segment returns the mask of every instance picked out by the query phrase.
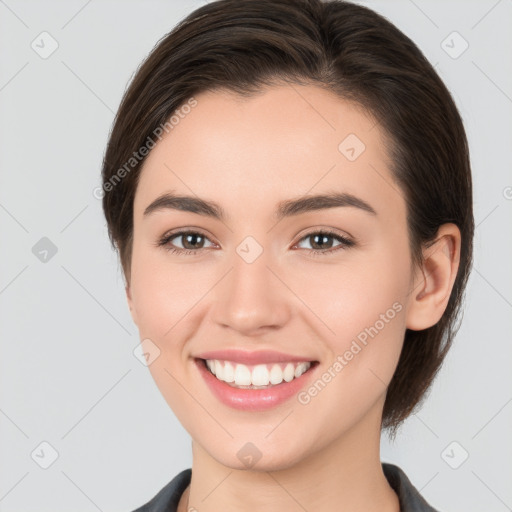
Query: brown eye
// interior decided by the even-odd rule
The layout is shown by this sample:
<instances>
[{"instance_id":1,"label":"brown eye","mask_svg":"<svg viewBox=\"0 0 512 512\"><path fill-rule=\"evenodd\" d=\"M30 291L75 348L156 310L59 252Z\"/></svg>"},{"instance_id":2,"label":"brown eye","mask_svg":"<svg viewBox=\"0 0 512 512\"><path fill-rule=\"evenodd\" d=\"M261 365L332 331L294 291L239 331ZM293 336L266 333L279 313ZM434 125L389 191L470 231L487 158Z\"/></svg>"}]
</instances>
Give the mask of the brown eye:
<instances>
[{"instance_id":1,"label":"brown eye","mask_svg":"<svg viewBox=\"0 0 512 512\"><path fill-rule=\"evenodd\" d=\"M338 250L351 247L355 245L355 242L334 232L328 231L315 231L304 236L301 240L298 245L304 241L308 241L311 248L304 248L313 255L332 254ZM333 245L335 239L340 243Z\"/></svg>"},{"instance_id":2,"label":"brown eye","mask_svg":"<svg viewBox=\"0 0 512 512\"><path fill-rule=\"evenodd\" d=\"M182 238L182 244L184 249L198 249L204 247L205 237L197 233L190 233L188 234L181 234L176 236L175 238Z\"/></svg>"},{"instance_id":3,"label":"brown eye","mask_svg":"<svg viewBox=\"0 0 512 512\"><path fill-rule=\"evenodd\" d=\"M165 236L158 242L158 246L162 246L168 250L175 253L183 253L188 254L199 253L201 249L204 249L210 246L205 246L205 243L208 242L213 245L206 236L198 232L192 231L186 231L176 232Z\"/></svg>"},{"instance_id":4,"label":"brown eye","mask_svg":"<svg viewBox=\"0 0 512 512\"><path fill-rule=\"evenodd\" d=\"M308 236L311 241L311 245L313 249L327 249L332 247L333 243L333 237L329 235L325 234L314 234Z\"/></svg>"}]
</instances>

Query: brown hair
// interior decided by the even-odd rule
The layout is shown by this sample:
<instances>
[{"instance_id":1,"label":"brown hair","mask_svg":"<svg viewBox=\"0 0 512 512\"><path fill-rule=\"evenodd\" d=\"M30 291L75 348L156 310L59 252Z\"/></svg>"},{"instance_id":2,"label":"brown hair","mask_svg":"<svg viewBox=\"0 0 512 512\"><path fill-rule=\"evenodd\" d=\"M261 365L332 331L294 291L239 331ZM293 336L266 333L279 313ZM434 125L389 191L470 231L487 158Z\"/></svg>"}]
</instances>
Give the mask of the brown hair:
<instances>
[{"instance_id":1,"label":"brown hair","mask_svg":"<svg viewBox=\"0 0 512 512\"><path fill-rule=\"evenodd\" d=\"M102 171L103 187L103 207L112 244L118 249L125 277L129 284L133 230L133 202L144 157L137 157L128 169L126 163L158 133L176 111L199 92L221 88L246 96L279 82L314 84L329 90L361 107L381 124L392 163L392 174L406 200L408 230L413 266L422 263L422 246L434 241L440 225L451 222L457 225L461 233L460 265L446 309L438 324L421 331L407 330L398 366L389 386L384 407L382 425L395 435L399 424L419 406L439 369L457 331L456 319L461 311L463 295L472 263L474 223L472 201L472 185L468 145L461 117L447 88L417 46L388 20L368 8L344 1L297 0L217 0L192 12L159 42L138 69L120 104L105 152Z\"/></svg>"}]
</instances>

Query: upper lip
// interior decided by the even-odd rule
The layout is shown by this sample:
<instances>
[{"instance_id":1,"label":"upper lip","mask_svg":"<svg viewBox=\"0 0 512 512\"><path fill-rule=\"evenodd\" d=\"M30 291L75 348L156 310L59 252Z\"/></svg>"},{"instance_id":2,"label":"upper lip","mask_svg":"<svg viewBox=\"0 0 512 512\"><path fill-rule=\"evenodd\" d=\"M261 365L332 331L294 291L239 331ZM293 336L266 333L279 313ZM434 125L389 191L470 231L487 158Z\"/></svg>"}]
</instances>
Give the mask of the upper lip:
<instances>
[{"instance_id":1,"label":"upper lip","mask_svg":"<svg viewBox=\"0 0 512 512\"><path fill-rule=\"evenodd\" d=\"M197 355L194 357L207 360L223 360L235 362L248 365L262 364L284 362L309 362L314 360L306 357L296 356L271 350L250 351L246 351L238 349L226 349L222 350L216 350L204 352Z\"/></svg>"}]
</instances>

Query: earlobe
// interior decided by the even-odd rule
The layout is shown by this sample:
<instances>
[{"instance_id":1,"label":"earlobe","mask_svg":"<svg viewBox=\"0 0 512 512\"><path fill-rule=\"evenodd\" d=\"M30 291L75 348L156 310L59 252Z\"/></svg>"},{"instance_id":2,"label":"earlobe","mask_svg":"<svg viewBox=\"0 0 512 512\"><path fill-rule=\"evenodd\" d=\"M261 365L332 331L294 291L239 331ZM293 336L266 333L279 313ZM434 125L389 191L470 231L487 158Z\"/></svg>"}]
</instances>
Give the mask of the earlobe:
<instances>
[{"instance_id":1,"label":"earlobe","mask_svg":"<svg viewBox=\"0 0 512 512\"><path fill-rule=\"evenodd\" d=\"M441 318L447 306L459 267L461 238L460 231L454 223L448 223L439 228L435 242L423 251L424 259L422 267L418 270L410 292L409 301L409 307L406 320L406 327L412 330L423 330L436 324Z\"/></svg>"},{"instance_id":2,"label":"earlobe","mask_svg":"<svg viewBox=\"0 0 512 512\"><path fill-rule=\"evenodd\" d=\"M135 324L138 325L137 321L137 317L133 300L131 294L130 285L126 285L125 287L125 291L127 300L132 318Z\"/></svg>"}]
</instances>

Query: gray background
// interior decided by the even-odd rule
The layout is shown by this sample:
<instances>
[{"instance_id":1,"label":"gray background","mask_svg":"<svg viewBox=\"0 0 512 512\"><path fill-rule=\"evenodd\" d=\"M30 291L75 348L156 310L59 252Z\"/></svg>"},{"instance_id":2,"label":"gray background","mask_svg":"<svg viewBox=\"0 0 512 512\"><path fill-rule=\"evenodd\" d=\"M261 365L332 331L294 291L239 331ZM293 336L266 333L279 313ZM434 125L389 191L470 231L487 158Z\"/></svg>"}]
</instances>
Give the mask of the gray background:
<instances>
[{"instance_id":1,"label":"gray background","mask_svg":"<svg viewBox=\"0 0 512 512\"><path fill-rule=\"evenodd\" d=\"M161 396L145 366L132 354L139 340L125 301L122 277L116 256L110 248L100 202L91 193L99 184L100 165L109 130L124 89L142 59L175 23L205 1L40 1L0 0L0 228L1 232L0 301L1 356L0 361L0 511L130 511L145 502L182 469L191 466L190 439ZM511 367L512 295L512 183L510 146L512 141L512 0L449 1L416 0L382 1L360 2L385 15L417 43L450 89L465 121L473 165L476 230L474 270L469 282L464 320L453 348L422 410L408 419L394 444L382 437L382 460L399 464L426 499L442 511L488 512L512 510L512 376ZM59 46L53 54L44 59L31 46L33 41L42 47L40 32L47 31ZM460 55L464 42L451 32L457 31L470 46ZM52 462L53 449L59 456L46 470L41 467ZM47 237L58 250L54 255L48 245ZM52 41L45 35L46 52Z\"/></svg>"}]
</instances>

